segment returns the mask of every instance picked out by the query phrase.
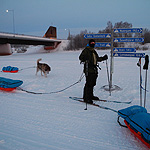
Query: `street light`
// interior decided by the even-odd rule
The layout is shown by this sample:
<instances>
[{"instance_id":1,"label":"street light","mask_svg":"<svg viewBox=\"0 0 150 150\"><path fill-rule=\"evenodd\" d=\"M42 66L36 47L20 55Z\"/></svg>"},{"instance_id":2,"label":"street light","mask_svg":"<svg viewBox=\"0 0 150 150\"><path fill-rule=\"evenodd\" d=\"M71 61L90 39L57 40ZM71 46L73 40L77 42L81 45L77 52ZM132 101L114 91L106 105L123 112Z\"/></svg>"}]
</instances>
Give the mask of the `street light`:
<instances>
[{"instance_id":1,"label":"street light","mask_svg":"<svg viewBox=\"0 0 150 150\"><path fill-rule=\"evenodd\" d=\"M65 29L66 32L68 30L68 38L66 39L70 40L71 39L70 30L70 29Z\"/></svg>"},{"instance_id":2,"label":"street light","mask_svg":"<svg viewBox=\"0 0 150 150\"><path fill-rule=\"evenodd\" d=\"M7 14L9 11L11 11L13 15L13 31L15 35L15 23L14 14L14 10L10 10L6 10Z\"/></svg>"}]
</instances>

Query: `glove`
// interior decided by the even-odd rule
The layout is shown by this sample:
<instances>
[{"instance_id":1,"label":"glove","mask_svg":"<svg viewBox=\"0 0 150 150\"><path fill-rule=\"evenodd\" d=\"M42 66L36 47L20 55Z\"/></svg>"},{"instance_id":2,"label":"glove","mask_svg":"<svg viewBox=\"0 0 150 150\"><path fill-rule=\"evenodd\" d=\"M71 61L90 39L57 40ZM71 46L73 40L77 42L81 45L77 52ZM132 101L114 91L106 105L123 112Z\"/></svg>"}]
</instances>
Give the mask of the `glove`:
<instances>
[{"instance_id":1,"label":"glove","mask_svg":"<svg viewBox=\"0 0 150 150\"><path fill-rule=\"evenodd\" d=\"M90 63L89 62L88 60L82 60L84 59L80 60L80 64L84 63L82 64L86 63Z\"/></svg>"},{"instance_id":2,"label":"glove","mask_svg":"<svg viewBox=\"0 0 150 150\"><path fill-rule=\"evenodd\" d=\"M148 70L149 58L149 56L147 54L145 57L145 63L143 67L144 70Z\"/></svg>"},{"instance_id":3,"label":"glove","mask_svg":"<svg viewBox=\"0 0 150 150\"><path fill-rule=\"evenodd\" d=\"M102 57L103 60L107 60L108 58L107 54Z\"/></svg>"}]
</instances>

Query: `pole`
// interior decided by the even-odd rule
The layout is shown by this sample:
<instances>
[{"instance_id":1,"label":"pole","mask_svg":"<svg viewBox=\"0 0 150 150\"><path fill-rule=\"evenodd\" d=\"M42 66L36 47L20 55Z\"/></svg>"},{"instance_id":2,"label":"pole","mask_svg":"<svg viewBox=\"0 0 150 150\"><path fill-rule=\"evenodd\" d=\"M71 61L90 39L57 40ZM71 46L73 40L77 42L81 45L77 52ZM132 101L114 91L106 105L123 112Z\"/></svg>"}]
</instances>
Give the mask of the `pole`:
<instances>
[{"instance_id":1,"label":"pole","mask_svg":"<svg viewBox=\"0 0 150 150\"><path fill-rule=\"evenodd\" d=\"M106 63L107 73L108 81L108 85L110 84L109 73L107 60L106 59ZM109 85L109 89L110 94L111 96L111 91L110 87Z\"/></svg>"},{"instance_id":2,"label":"pole","mask_svg":"<svg viewBox=\"0 0 150 150\"><path fill-rule=\"evenodd\" d=\"M146 100L146 92L147 88L146 90L147 86L147 73L149 62L149 56L147 54L145 57L145 63L143 67L144 70L146 70L145 81L145 89L144 102L144 106L145 108Z\"/></svg>"},{"instance_id":3,"label":"pole","mask_svg":"<svg viewBox=\"0 0 150 150\"><path fill-rule=\"evenodd\" d=\"M88 61L85 62L86 68L86 72L85 73L87 79L88 73ZM88 95L86 84L85 86L85 90L86 96L85 94L86 97L86 101L87 99L87 93ZM86 108L83 110L87 110L87 100L86 103Z\"/></svg>"},{"instance_id":4,"label":"pole","mask_svg":"<svg viewBox=\"0 0 150 150\"><path fill-rule=\"evenodd\" d=\"M113 29L111 29L111 55L110 68L110 79L109 83L110 95L111 96L112 80L113 68Z\"/></svg>"},{"instance_id":5,"label":"pole","mask_svg":"<svg viewBox=\"0 0 150 150\"><path fill-rule=\"evenodd\" d=\"M9 11L11 11L13 15L13 32L15 35L15 18L14 14L15 16L14 11L15 10L6 10L7 14Z\"/></svg>"},{"instance_id":6,"label":"pole","mask_svg":"<svg viewBox=\"0 0 150 150\"><path fill-rule=\"evenodd\" d=\"M144 102L144 107L145 109L146 101L146 95L147 83L147 71L146 69L145 82L145 89Z\"/></svg>"},{"instance_id":7,"label":"pole","mask_svg":"<svg viewBox=\"0 0 150 150\"><path fill-rule=\"evenodd\" d=\"M142 106L142 81L141 68L141 57L140 57L138 62L137 65L138 66L140 67L140 106Z\"/></svg>"},{"instance_id":8,"label":"pole","mask_svg":"<svg viewBox=\"0 0 150 150\"><path fill-rule=\"evenodd\" d=\"M15 10L12 10L13 14L13 32L15 35L15 19L14 14L15 16L14 11Z\"/></svg>"},{"instance_id":9,"label":"pole","mask_svg":"<svg viewBox=\"0 0 150 150\"><path fill-rule=\"evenodd\" d=\"M140 106L142 106L142 81L141 68L141 56L139 60L140 62Z\"/></svg>"}]
</instances>

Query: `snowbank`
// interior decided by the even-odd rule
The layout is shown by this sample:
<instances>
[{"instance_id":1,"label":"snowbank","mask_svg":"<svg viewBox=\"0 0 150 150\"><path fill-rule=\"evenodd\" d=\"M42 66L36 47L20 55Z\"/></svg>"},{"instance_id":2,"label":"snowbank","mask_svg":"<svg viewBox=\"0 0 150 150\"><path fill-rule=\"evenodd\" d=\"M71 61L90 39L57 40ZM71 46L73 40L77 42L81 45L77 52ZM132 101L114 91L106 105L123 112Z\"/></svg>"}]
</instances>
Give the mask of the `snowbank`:
<instances>
[{"instance_id":1,"label":"snowbank","mask_svg":"<svg viewBox=\"0 0 150 150\"><path fill-rule=\"evenodd\" d=\"M85 77L81 82L66 90L53 94L45 94L46 93L58 91L65 88L79 80L84 67L79 62L78 57L81 51L60 51L49 53L43 53L42 47L30 47L27 53L17 53L10 56L1 56L0 60L1 68L8 65L15 66L23 70L13 74L0 72L0 76L2 77L14 79L19 79L23 81L22 89L43 94L31 94L18 90L11 93L0 91L0 150L17 150L15 149L24 150L85 150L104 150L108 149L113 150L145 150L148 148L138 140L128 129L120 127L117 121L117 113L112 112L107 110L88 105L88 110L84 110L85 104L71 100L68 96L73 96L82 97L83 88L85 81ZM111 96L109 96L109 92L102 90L101 87L108 84L107 79L107 71L105 62L100 63L102 70L100 71L94 93L102 99L121 101L132 101L132 104L120 104L105 102L95 102L99 105L109 107L116 110L122 109L134 105L140 105L139 96L139 67L137 67L138 58L115 58L113 80L113 84L117 85L124 90L118 91L113 91ZM35 74L36 70L35 68L24 69L36 65L36 60L41 57L43 61L48 63L51 66L52 70L46 79L38 73L37 77ZM146 107L149 113L150 109L150 92L147 92L147 98ZM98 51L100 56L107 53L110 57L110 49L103 51ZM144 87L145 75L145 71L142 70L143 83L142 84ZM149 90L150 80L148 79L147 89ZM146 54L150 55L150 51L146 51ZM142 59L142 66L144 63L144 59ZM110 62L110 58L108 60L108 65Z\"/></svg>"}]
</instances>

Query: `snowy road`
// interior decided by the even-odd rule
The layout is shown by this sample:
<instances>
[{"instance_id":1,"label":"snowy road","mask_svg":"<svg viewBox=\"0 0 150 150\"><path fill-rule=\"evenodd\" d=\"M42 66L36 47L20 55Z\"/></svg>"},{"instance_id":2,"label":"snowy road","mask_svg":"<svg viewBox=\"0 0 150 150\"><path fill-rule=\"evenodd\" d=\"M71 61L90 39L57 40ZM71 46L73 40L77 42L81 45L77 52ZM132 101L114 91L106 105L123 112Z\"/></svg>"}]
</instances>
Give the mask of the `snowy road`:
<instances>
[{"instance_id":1,"label":"snowy road","mask_svg":"<svg viewBox=\"0 0 150 150\"><path fill-rule=\"evenodd\" d=\"M127 129L119 126L117 122L117 113L88 105L88 110L84 110L86 104L78 102L69 99L69 96L73 96L82 97L82 92L85 80L83 79L81 82L66 90L55 94L31 94L18 90L11 93L0 91L0 150L78 150L144 150L149 149L144 145ZM34 92L46 93L58 91L78 81L81 75L83 66L79 62L78 57L81 51L67 52L63 51L59 51L51 53L34 52L34 48L31 47L33 53L15 54L8 56L0 56L0 60L1 68L10 65L21 69L36 66L36 60L42 57L42 62L48 63L51 66L52 70L47 78L41 76L39 72L37 76L35 74L35 68L25 69L14 74L0 72L0 76L13 79L18 79L23 81L22 89ZM118 110L124 108L134 105L140 105L139 96L139 69L137 66L138 58L115 58L114 66L113 83L124 89L121 91L114 91L110 97L109 93L101 89L102 86L107 85L107 75L105 62L100 64L102 69L99 73L97 84L95 88L95 95L99 96L102 99L121 101L128 101L132 100L132 104L119 104L104 102L95 102L98 104ZM150 109L150 92L147 92L147 100L146 107L149 113ZM98 51L98 55L103 55L106 53L110 56L110 50ZM143 82L143 86L145 79L145 71L142 70ZM150 80L148 79L147 89L149 90ZM145 51L146 54L150 55L150 51ZM142 66L144 63L144 59L142 59Z\"/></svg>"}]
</instances>

